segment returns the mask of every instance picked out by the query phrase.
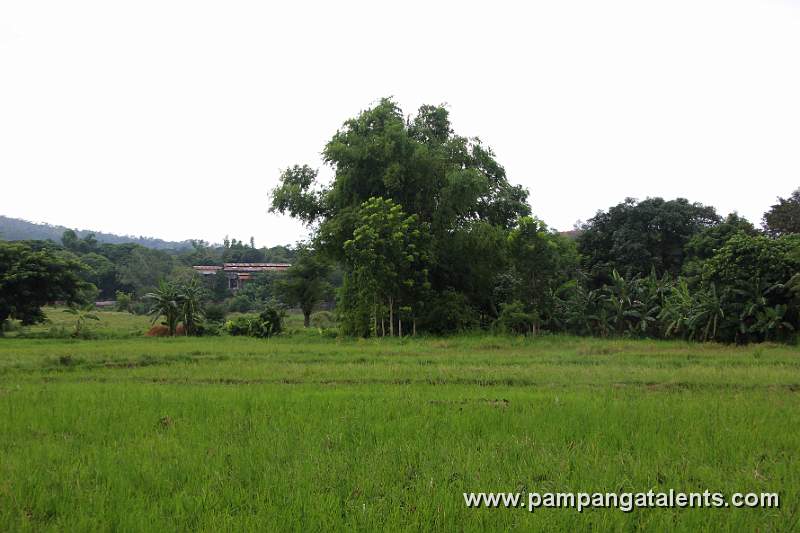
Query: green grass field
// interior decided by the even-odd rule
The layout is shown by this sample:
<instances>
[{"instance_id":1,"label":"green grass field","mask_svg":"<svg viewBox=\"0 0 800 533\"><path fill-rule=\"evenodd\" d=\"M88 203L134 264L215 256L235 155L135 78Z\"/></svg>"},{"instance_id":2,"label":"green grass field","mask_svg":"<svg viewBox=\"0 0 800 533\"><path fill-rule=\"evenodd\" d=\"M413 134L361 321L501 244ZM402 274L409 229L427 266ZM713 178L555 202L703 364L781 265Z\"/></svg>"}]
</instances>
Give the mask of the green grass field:
<instances>
[{"instance_id":1,"label":"green grass field","mask_svg":"<svg viewBox=\"0 0 800 533\"><path fill-rule=\"evenodd\" d=\"M0 338L0 530L118 531L367 530L526 530L790 531L800 525L800 356L796 348L770 345L739 347L663 342L594 340L565 337L518 338L480 337L359 341L328 339L313 333L297 332L271 340L240 338L135 338L92 341ZM614 509L537 509L467 509L463 492L516 491L650 491L779 492L782 504L776 509L640 509L627 513Z\"/></svg>"}]
</instances>

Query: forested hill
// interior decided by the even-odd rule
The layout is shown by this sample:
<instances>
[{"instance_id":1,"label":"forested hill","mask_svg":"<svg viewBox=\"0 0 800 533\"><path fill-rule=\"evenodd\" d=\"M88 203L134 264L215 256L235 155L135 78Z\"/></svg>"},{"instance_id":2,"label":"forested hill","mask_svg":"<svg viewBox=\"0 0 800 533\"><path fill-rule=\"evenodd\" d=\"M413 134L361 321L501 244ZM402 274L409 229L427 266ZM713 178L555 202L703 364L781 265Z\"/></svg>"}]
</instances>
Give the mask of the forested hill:
<instances>
[{"instance_id":1,"label":"forested hill","mask_svg":"<svg viewBox=\"0 0 800 533\"><path fill-rule=\"evenodd\" d=\"M63 226L40 223L35 223L24 220L0 215L0 240L12 241L17 240L52 240L60 243L63 232L69 228ZM78 237L82 238L93 233L97 241L101 243L119 244L126 243L135 243L151 249L182 249L191 248L191 242L187 240L182 242L168 241L156 238L145 237L125 236L95 231L73 229Z\"/></svg>"}]
</instances>

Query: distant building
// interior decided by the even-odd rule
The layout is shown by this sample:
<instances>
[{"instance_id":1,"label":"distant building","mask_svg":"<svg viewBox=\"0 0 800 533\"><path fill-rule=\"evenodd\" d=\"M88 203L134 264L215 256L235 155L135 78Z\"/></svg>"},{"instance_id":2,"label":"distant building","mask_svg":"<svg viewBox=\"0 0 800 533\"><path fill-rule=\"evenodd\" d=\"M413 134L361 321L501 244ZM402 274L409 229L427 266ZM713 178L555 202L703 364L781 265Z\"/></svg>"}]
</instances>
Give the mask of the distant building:
<instances>
[{"instance_id":1,"label":"distant building","mask_svg":"<svg viewBox=\"0 0 800 533\"><path fill-rule=\"evenodd\" d=\"M193 266L194 270L204 276L210 276L220 273L225 275L228 281L228 286L230 290L235 291L243 287L245 283L253 279L255 275L261 272L276 271L284 271L289 268L292 264L280 263L224 263L223 266L204 265L198 266Z\"/></svg>"}]
</instances>

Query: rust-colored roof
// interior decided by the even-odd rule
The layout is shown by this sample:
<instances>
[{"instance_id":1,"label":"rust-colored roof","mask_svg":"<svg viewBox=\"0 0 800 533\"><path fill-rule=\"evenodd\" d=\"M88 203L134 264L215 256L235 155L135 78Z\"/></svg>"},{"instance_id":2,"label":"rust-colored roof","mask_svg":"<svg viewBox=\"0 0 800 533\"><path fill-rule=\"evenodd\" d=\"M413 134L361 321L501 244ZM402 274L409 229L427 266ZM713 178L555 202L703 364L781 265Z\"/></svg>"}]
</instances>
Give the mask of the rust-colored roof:
<instances>
[{"instance_id":1,"label":"rust-colored roof","mask_svg":"<svg viewBox=\"0 0 800 533\"><path fill-rule=\"evenodd\" d=\"M226 272L250 272L273 271L285 270L291 266L291 264L279 263L225 263L223 269Z\"/></svg>"},{"instance_id":2,"label":"rust-colored roof","mask_svg":"<svg viewBox=\"0 0 800 533\"><path fill-rule=\"evenodd\" d=\"M221 270L225 272L250 273L266 271L281 271L289 268L292 264L280 263L225 263L224 266L202 265L192 267L202 274L213 274Z\"/></svg>"},{"instance_id":3,"label":"rust-colored roof","mask_svg":"<svg viewBox=\"0 0 800 533\"><path fill-rule=\"evenodd\" d=\"M222 269L224 267L209 265L202 265L198 266L194 266L193 269L204 275L214 274Z\"/></svg>"}]
</instances>

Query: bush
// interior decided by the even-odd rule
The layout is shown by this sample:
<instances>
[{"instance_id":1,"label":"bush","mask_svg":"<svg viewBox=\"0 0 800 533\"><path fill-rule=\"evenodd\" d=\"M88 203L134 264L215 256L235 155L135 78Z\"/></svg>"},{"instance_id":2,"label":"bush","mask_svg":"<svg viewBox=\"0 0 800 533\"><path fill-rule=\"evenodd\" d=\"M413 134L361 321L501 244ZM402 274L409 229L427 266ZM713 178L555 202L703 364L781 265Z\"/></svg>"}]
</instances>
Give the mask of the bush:
<instances>
[{"instance_id":1,"label":"bush","mask_svg":"<svg viewBox=\"0 0 800 533\"><path fill-rule=\"evenodd\" d=\"M493 325L495 331L502 333L509 333L523 335L535 332L535 325L538 321L538 315L534 312L531 313L525 312L524 307L521 302L517 301L509 304L501 304L501 311L499 316Z\"/></svg>"},{"instance_id":2,"label":"bush","mask_svg":"<svg viewBox=\"0 0 800 533\"><path fill-rule=\"evenodd\" d=\"M320 311L311 315L310 320L310 324L314 327L320 329L325 329L332 328L336 326L336 322L333 313L326 311Z\"/></svg>"},{"instance_id":3,"label":"bush","mask_svg":"<svg viewBox=\"0 0 800 533\"><path fill-rule=\"evenodd\" d=\"M150 311L150 307L148 303L143 301L136 301L131 304L130 308L130 312L136 315L147 315Z\"/></svg>"},{"instance_id":4,"label":"bush","mask_svg":"<svg viewBox=\"0 0 800 533\"><path fill-rule=\"evenodd\" d=\"M318 331L321 336L325 338L335 339L340 337L341 333L338 328L319 328Z\"/></svg>"},{"instance_id":5,"label":"bush","mask_svg":"<svg viewBox=\"0 0 800 533\"><path fill-rule=\"evenodd\" d=\"M198 336L218 336L222 334L223 330L223 325L219 322L204 322L200 323L196 326L195 333Z\"/></svg>"},{"instance_id":6,"label":"bush","mask_svg":"<svg viewBox=\"0 0 800 533\"><path fill-rule=\"evenodd\" d=\"M272 306L267 306L258 316L257 326L253 330L251 334L253 336L265 338L280 334L283 330L283 321L285 314L280 310Z\"/></svg>"},{"instance_id":7,"label":"bush","mask_svg":"<svg viewBox=\"0 0 800 533\"><path fill-rule=\"evenodd\" d=\"M236 295L228 301L227 306L229 312L240 312L244 313L253 310L254 306L254 303L244 295Z\"/></svg>"},{"instance_id":8,"label":"bush","mask_svg":"<svg viewBox=\"0 0 800 533\"><path fill-rule=\"evenodd\" d=\"M224 322L228 311L226 305L223 303L213 303L206 306L205 313L205 317L207 321L212 322Z\"/></svg>"},{"instance_id":9,"label":"bush","mask_svg":"<svg viewBox=\"0 0 800 533\"><path fill-rule=\"evenodd\" d=\"M421 329L435 334L454 333L470 330L479 326L479 315L469 304L466 295L450 290L438 294L430 301L419 325Z\"/></svg>"},{"instance_id":10,"label":"bush","mask_svg":"<svg viewBox=\"0 0 800 533\"><path fill-rule=\"evenodd\" d=\"M280 334L283 330L283 325L284 313L280 310L272 306L269 306L257 316L243 316L230 320L225 323L225 328L228 333L233 336L249 336L263 338L268 338Z\"/></svg>"},{"instance_id":11,"label":"bush","mask_svg":"<svg viewBox=\"0 0 800 533\"><path fill-rule=\"evenodd\" d=\"M235 336L245 336L249 335L251 321L255 318L247 316L240 316L226 322L224 327L228 334Z\"/></svg>"},{"instance_id":12,"label":"bush","mask_svg":"<svg viewBox=\"0 0 800 533\"><path fill-rule=\"evenodd\" d=\"M7 332L11 332L19 330L19 325L17 322L10 320L6 320L0 323L0 334Z\"/></svg>"},{"instance_id":13,"label":"bush","mask_svg":"<svg viewBox=\"0 0 800 533\"><path fill-rule=\"evenodd\" d=\"M116 291L116 310L122 312L132 312L132 295L128 293L121 291Z\"/></svg>"}]
</instances>

